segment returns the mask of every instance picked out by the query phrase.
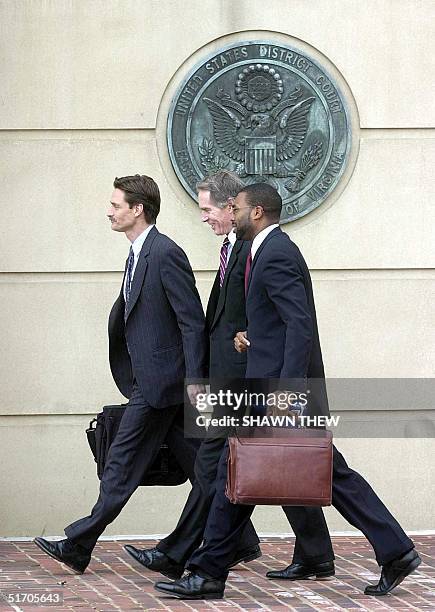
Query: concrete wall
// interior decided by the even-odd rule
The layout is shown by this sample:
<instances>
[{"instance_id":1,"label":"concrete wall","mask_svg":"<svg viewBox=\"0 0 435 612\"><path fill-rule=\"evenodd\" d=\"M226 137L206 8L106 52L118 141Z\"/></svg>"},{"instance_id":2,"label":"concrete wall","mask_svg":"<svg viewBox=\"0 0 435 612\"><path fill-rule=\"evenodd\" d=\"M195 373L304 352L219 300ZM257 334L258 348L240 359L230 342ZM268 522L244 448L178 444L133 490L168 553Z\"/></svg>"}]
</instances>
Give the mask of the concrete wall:
<instances>
[{"instance_id":1,"label":"concrete wall","mask_svg":"<svg viewBox=\"0 0 435 612\"><path fill-rule=\"evenodd\" d=\"M0 412L1 485L0 536L60 534L65 524L89 511L97 495L97 480L82 430L102 405L122 400L111 379L107 361L106 317L119 288L128 245L123 237L112 233L105 215L114 176L142 172L152 175L161 187L163 206L158 229L172 236L188 253L205 304L218 259L219 241L199 221L196 204L180 189L161 149L164 138L164 103L180 65L205 52L256 32L258 38L289 35L314 47L334 64L353 92L360 118L360 150L354 173L338 199L285 228L302 250L312 271L327 374L331 377L432 377L435 354L433 305L435 296L434 215L435 114L433 85L435 4L430 0L328 0L283 2L279 0L228 1L80 0L10 0L0 5L2 79L1 84L0 151L2 162L2 239L0 247L0 282L2 354ZM371 440L339 440L349 462L367 476L407 529L435 529L431 502L434 498L433 439ZM185 486L173 489L149 488L138 491L107 534L147 534L164 532L173 528L187 493ZM261 507L253 517L260 531L289 531L281 510ZM334 510L327 510L331 529L351 530Z\"/></svg>"}]
</instances>

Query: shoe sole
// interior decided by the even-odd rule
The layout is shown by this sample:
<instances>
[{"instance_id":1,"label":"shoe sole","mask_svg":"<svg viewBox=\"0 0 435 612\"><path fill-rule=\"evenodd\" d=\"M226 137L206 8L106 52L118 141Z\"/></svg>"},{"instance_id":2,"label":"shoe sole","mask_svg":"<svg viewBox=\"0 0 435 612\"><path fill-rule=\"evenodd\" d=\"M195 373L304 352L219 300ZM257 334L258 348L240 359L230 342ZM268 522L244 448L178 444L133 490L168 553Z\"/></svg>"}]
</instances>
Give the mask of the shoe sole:
<instances>
[{"instance_id":1,"label":"shoe sole","mask_svg":"<svg viewBox=\"0 0 435 612\"><path fill-rule=\"evenodd\" d=\"M316 573L312 573L297 577L273 576L265 576L271 580L286 580L291 581L304 580L308 580L314 577L316 580L320 580L335 576L335 570L330 570L324 572Z\"/></svg>"},{"instance_id":2,"label":"shoe sole","mask_svg":"<svg viewBox=\"0 0 435 612\"><path fill-rule=\"evenodd\" d=\"M243 558L234 562L228 566L228 570L236 566L241 563L247 563L261 557L262 555L261 551L253 553L252 553L246 557Z\"/></svg>"},{"instance_id":3,"label":"shoe sole","mask_svg":"<svg viewBox=\"0 0 435 612\"><path fill-rule=\"evenodd\" d=\"M170 597L179 599L188 600L208 600L223 599L224 595L223 593L210 593L203 595L189 595L179 594L174 592L170 592L154 586L156 590Z\"/></svg>"},{"instance_id":4,"label":"shoe sole","mask_svg":"<svg viewBox=\"0 0 435 612\"><path fill-rule=\"evenodd\" d=\"M124 547L125 552L133 559L139 564L146 569L153 572L158 573L172 580L178 580L183 575L184 571L180 573L170 572L165 572L161 570L154 569L146 565L145 565L135 557L133 553Z\"/></svg>"},{"instance_id":5,"label":"shoe sole","mask_svg":"<svg viewBox=\"0 0 435 612\"><path fill-rule=\"evenodd\" d=\"M410 562L406 569L406 573L399 578L395 580L388 590L378 593L366 593L364 590L364 593L373 596L378 596L376 597L384 596L391 592L395 588L410 574L421 564L421 558L417 556L417 558Z\"/></svg>"},{"instance_id":6,"label":"shoe sole","mask_svg":"<svg viewBox=\"0 0 435 612\"><path fill-rule=\"evenodd\" d=\"M74 572L74 573L78 575L82 575L83 574L85 570L79 570L76 568L67 563L66 561L62 560L56 556L49 550L47 549L35 539L33 541L36 546L42 551L49 556L63 565L64 565Z\"/></svg>"}]
</instances>

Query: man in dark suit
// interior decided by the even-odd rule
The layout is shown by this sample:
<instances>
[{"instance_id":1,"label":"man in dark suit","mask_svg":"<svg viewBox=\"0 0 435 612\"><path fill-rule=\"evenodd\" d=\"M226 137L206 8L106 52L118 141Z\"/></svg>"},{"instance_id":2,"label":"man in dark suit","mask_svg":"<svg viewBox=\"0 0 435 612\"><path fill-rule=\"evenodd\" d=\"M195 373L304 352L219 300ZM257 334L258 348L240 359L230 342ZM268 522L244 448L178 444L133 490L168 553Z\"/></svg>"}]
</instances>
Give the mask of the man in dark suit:
<instances>
[{"instance_id":1,"label":"man in dark suit","mask_svg":"<svg viewBox=\"0 0 435 612\"><path fill-rule=\"evenodd\" d=\"M78 520L65 528L67 539L55 543L37 537L34 542L46 553L69 566L77 573L85 571L98 538L109 523L115 519L141 482L142 476L152 464L162 443L166 441L190 480L194 479L194 464L197 445L185 438L183 424L184 378L203 378L206 352L205 319L191 268L184 252L169 238L158 232L155 224L160 208L160 196L158 187L151 177L137 175L115 179L108 216L113 230L125 233L131 244L120 294L113 307L109 319L109 351L111 370L118 388L129 400L115 438L110 448L101 481L99 497L89 516ZM193 403L202 388L191 384L187 390L190 399Z\"/></svg>"},{"instance_id":2,"label":"man in dark suit","mask_svg":"<svg viewBox=\"0 0 435 612\"><path fill-rule=\"evenodd\" d=\"M219 269L216 275L209 299L206 318L210 341L209 374L211 386L227 388L242 384L245 389L246 353L234 351L234 336L238 330L246 327L245 300L245 275L246 261L252 245L248 241L236 240L232 222L232 214L229 209L243 184L237 176L227 171L221 171L198 184L199 205L203 222L208 223L216 235L225 237L221 248ZM225 431L210 428L197 456L195 467L196 480L175 530L153 549L140 550L128 545L125 550L144 566L170 577L182 574L186 562L195 549L201 544L209 510L214 496L217 467L225 442ZM288 577L294 579L306 578L310 576L324 577L334 575L333 551L322 509L314 507L308 508L285 507L284 511L296 535L293 562L288 572ZM237 562L252 560L260 555L259 540L249 519L241 532L241 536L227 567L233 567Z\"/></svg>"},{"instance_id":3,"label":"man in dark suit","mask_svg":"<svg viewBox=\"0 0 435 612\"><path fill-rule=\"evenodd\" d=\"M278 226L282 203L279 193L267 184L259 184L246 187L239 192L232 207L238 239L252 240L251 255L247 263L247 297L246 302L247 332L236 334L236 346L238 350L248 349L247 378L292 379L302 380L311 377L324 378L323 368L310 275L300 250ZM372 595L386 595L419 565L420 559L410 539L364 479L348 467L342 455L334 447L333 480L333 505L351 524L362 531L375 549L377 562L383 567L378 585L366 587L365 593ZM174 583L159 582L155 585L157 590L176 597L189 599L222 598L227 576L226 566L241 531L251 516L253 506L231 504L225 495L228 451L222 454L218 468L216 490L204 535L204 545L193 554L188 563L191 572ZM288 568L282 571L268 573L268 578L288 579ZM326 392L320 388L316 402L327 401ZM318 403L316 410L323 408Z\"/></svg>"}]
</instances>

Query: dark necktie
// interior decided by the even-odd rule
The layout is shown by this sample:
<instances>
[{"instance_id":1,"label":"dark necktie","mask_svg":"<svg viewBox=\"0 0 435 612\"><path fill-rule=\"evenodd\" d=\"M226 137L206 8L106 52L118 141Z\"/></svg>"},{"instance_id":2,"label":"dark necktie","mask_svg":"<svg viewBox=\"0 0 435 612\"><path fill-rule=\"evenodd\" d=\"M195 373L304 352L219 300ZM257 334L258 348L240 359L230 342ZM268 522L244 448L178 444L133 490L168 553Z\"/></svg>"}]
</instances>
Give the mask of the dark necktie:
<instances>
[{"instance_id":1,"label":"dark necktie","mask_svg":"<svg viewBox=\"0 0 435 612\"><path fill-rule=\"evenodd\" d=\"M245 278L244 276L245 284L245 295L247 294L249 277L252 264L252 256L250 251L248 257L246 261L245 272Z\"/></svg>"},{"instance_id":2,"label":"dark necktie","mask_svg":"<svg viewBox=\"0 0 435 612\"><path fill-rule=\"evenodd\" d=\"M134 252L131 246L130 248L129 254L127 262L126 278L125 293L125 305L127 309L127 307L130 295L131 289L132 276L134 261Z\"/></svg>"},{"instance_id":3,"label":"dark necktie","mask_svg":"<svg viewBox=\"0 0 435 612\"><path fill-rule=\"evenodd\" d=\"M224 241L221 247L220 254L220 265L219 269L220 287L222 287L224 279L227 266L227 260L229 244L230 244L228 237L225 237Z\"/></svg>"}]
</instances>

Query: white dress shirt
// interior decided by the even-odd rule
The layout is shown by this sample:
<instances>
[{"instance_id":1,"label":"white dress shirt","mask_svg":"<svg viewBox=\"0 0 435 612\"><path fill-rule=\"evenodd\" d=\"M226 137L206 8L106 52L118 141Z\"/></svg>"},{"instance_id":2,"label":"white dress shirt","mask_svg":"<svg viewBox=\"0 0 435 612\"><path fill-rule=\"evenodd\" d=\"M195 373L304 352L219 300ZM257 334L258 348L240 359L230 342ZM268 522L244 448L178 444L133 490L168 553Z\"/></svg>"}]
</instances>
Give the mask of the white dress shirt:
<instances>
[{"instance_id":1,"label":"white dress shirt","mask_svg":"<svg viewBox=\"0 0 435 612\"><path fill-rule=\"evenodd\" d=\"M251 250L251 255L253 261L254 259L255 255L262 243L271 231L280 225L276 223L268 226L257 234L253 240Z\"/></svg>"},{"instance_id":2,"label":"white dress shirt","mask_svg":"<svg viewBox=\"0 0 435 612\"><path fill-rule=\"evenodd\" d=\"M132 242L131 246L133 250L134 256L134 261L132 271L131 279L131 283L132 283L139 256L141 250L145 240L148 235L154 224L153 224L148 227ZM124 294L124 298L126 301L126 293L127 273L124 280L124 286L123 290Z\"/></svg>"},{"instance_id":3,"label":"white dress shirt","mask_svg":"<svg viewBox=\"0 0 435 612\"><path fill-rule=\"evenodd\" d=\"M236 234L234 229L233 228L227 236L229 243L227 253L227 259L226 263L228 266L228 262L232 251L232 249L236 241Z\"/></svg>"}]
</instances>

